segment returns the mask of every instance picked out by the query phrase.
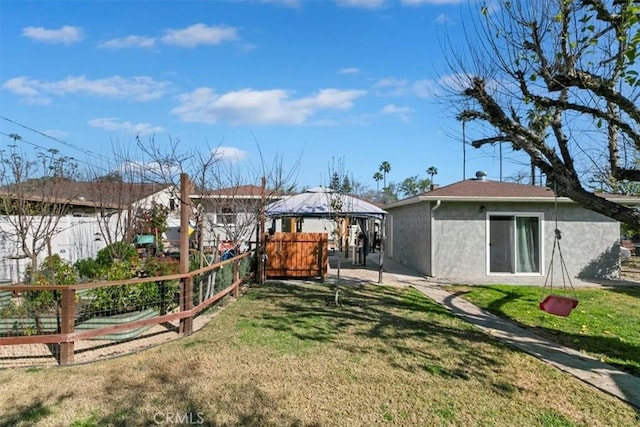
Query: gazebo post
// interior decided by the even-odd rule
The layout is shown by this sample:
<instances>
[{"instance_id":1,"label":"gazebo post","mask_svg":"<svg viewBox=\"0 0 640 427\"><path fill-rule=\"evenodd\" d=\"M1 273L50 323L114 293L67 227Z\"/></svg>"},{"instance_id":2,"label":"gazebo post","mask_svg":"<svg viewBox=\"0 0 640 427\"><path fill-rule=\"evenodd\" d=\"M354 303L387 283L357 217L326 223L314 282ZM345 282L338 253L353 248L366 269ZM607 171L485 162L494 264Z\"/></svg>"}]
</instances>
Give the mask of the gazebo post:
<instances>
[{"instance_id":1,"label":"gazebo post","mask_svg":"<svg viewBox=\"0 0 640 427\"><path fill-rule=\"evenodd\" d=\"M378 283L381 284L383 283L383 271L384 253L384 249L386 241L386 219L383 215L381 222L381 231L380 246L378 254L379 256L379 260Z\"/></svg>"}]
</instances>

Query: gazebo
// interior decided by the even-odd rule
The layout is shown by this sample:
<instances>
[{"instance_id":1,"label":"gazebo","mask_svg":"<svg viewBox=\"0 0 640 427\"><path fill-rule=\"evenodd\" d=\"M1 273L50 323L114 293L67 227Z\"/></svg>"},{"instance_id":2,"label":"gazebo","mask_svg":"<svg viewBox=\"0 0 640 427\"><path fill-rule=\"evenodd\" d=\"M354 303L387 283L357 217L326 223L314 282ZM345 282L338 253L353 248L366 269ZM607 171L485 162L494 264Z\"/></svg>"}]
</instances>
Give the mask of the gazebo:
<instances>
[{"instance_id":1,"label":"gazebo","mask_svg":"<svg viewBox=\"0 0 640 427\"><path fill-rule=\"evenodd\" d=\"M275 219L288 217L337 219L342 218L355 219L362 230L366 230L369 219L379 220L381 228L381 243L384 242L384 225L387 212L373 204L354 196L340 193L325 187L317 187L295 195L286 196L266 206L265 214L268 218ZM383 253L384 244L382 243L379 252L379 283L382 282L383 263L384 251Z\"/></svg>"}]
</instances>

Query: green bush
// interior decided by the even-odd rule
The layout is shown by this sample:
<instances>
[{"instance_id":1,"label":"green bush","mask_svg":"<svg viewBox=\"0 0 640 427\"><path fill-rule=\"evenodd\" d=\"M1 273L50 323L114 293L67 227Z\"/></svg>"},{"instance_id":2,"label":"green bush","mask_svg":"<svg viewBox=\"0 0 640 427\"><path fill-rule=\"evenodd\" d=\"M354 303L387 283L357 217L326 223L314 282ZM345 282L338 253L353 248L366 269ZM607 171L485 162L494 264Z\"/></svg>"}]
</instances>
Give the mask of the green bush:
<instances>
[{"instance_id":1,"label":"green bush","mask_svg":"<svg viewBox=\"0 0 640 427\"><path fill-rule=\"evenodd\" d=\"M138 254L135 248L129 244L121 242L117 242L99 250L95 258L90 258L79 260L74 264L74 266L80 277L88 279L106 279L109 274L109 270L115 263L124 262L135 264L138 258Z\"/></svg>"},{"instance_id":2,"label":"green bush","mask_svg":"<svg viewBox=\"0 0 640 427\"><path fill-rule=\"evenodd\" d=\"M77 283L78 279L76 272L72 265L56 254L49 257L45 258L40 267L37 271L33 272L28 268L26 274L29 283L35 286L42 285L68 285ZM60 302L60 294L56 291L25 291L23 295L25 302L25 308L33 313L40 313L51 310L58 307Z\"/></svg>"},{"instance_id":3,"label":"green bush","mask_svg":"<svg viewBox=\"0 0 640 427\"><path fill-rule=\"evenodd\" d=\"M156 308L162 312L174 307L173 298L174 293L179 291L179 283L176 279L171 281L150 282L132 285L117 285L98 288L91 290L89 303L86 309L86 315L108 315L125 313L150 308ZM148 277L153 276L162 276L178 273L178 263L173 260L159 260L149 256L139 266L137 261L115 261L111 266L101 268L102 276L111 281L124 280L142 276Z\"/></svg>"},{"instance_id":4,"label":"green bush","mask_svg":"<svg viewBox=\"0 0 640 427\"><path fill-rule=\"evenodd\" d=\"M100 266L96 260L92 258L88 258L86 259L78 260L74 265L74 267L78 273L79 277L85 279L94 279L98 277L100 269Z\"/></svg>"},{"instance_id":5,"label":"green bush","mask_svg":"<svg viewBox=\"0 0 640 427\"><path fill-rule=\"evenodd\" d=\"M96 258L96 261L99 266L106 267L111 266L114 262L121 261L130 261L138 258L138 254L135 248L130 244L122 242L116 242L98 251Z\"/></svg>"}]
</instances>

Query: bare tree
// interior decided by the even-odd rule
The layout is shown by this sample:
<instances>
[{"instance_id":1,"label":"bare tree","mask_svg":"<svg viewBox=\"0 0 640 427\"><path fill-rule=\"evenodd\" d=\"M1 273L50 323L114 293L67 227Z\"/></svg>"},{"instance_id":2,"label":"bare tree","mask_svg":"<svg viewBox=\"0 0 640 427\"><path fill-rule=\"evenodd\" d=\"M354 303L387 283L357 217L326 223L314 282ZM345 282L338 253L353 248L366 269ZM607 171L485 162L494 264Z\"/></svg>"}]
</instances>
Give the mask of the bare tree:
<instances>
[{"instance_id":1,"label":"bare tree","mask_svg":"<svg viewBox=\"0 0 640 427\"><path fill-rule=\"evenodd\" d=\"M225 158L224 148L221 144L215 147L207 146L205 150L185 152L181 151L178 143L174 140L167 145L159 146L153 138L144 144L139 143L139 147L146 156L154 175L154 180L166 183L173 183L180 173L187 173L193 180L195 191L191 196L193 200L193 218L199 225L198 229L199 235L195 237L197 247L210 246L217 247L218 240L230 240L236 248L251 238L256 229L262 205L294 190L299 161L290 168L285 167L283 157L277 153L271 158L266 160L256 140L259 156L257 165ZM263 196L260 192L262 177L266 183L266 192Z\"/></svg>"},{"instance_id":2,"label":"bare tree","mask_svg":"<svg viewBox=\"0 0 640 427\"><path fill-rule=\"evenodd\" d=\"M57 150L50 150L46 152L37 152L35 158L31 158L16 145L10 145L8 149L0 151L0 177L2 185L0 189L0 206L12 229L13 237L26 257L30 258L30 271L37 271L39 255L50 248L52 238L58 233L57 227L60 220L67 212L71 202L76 196L69 189L68 183L75 177L76 165L69 157L60 156ZM18 135L12 135L15 142L21 139Z\"/></svg>"},{"instance_id":3,"label":"bare tree","mask_svg":"<svg viewBox=\"0 0 640 427\"><path fill-rule=\"evenodd\" d=\"M447 79L455 94L450 100L458 120L473 121L477 135L471 143L477 148L496 143L509 143L515 150L525 152L531 159L533 167L538 168L558 195L568 197L586 208L631 225L640 226L640 212L598 196L586 188L585 182L595 173L606 176L612 181L640 181L640 169L635 161L640 150L640 110L638 106L640 83L636 61L639 54L640 34L640 3L636 0L605 1L599 0L542 0L535 2L517 2L502 0L474 11L474 23L466 26L468 52L461 46L448 46L448 65L455 75Z\"/></svg>"},{"instance_id":4,"label":"bare tree","mask_svg":"<svg viewBox=\"0 0 640 427\"><path fill-rule=\"evenodd\" d=\"M136 233L137 222L143 211L150 208L140 201L153 194L166 189L170 191L174 188L170 183L163 183L156 173L149 173L149 168L133 161L131 155L114 147L113 159L117 159L117 164L100 165L96 164L88 170L85 191L95 207L97 224L103 240L106 244L112 258L120 259L127 253L127 248L132 242ZM177 199L176 191L172 191L172 199ZM121 246L115 243L124 243Z\"/></svg>"}]
</instances>

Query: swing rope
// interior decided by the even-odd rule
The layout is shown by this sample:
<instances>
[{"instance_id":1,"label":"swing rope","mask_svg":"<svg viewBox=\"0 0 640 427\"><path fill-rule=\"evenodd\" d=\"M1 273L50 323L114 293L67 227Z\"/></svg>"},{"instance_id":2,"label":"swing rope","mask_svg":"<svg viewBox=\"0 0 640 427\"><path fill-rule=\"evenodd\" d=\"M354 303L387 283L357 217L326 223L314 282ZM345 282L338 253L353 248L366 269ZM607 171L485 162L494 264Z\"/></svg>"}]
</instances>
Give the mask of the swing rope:
<instances>
[{"instance_id":1,"label":"swing rope","mask_svg":"<svg viewBox=\"0 0 640 427\"><path fill-rule=\"evenodd\" d=\"M553 292L554 263L556 248L557 248L560 261L561 275L562 279L563 289L565 292L567 289L567 281L568 283L574 298L577 299L577 294L573 286L562 252L560 243L561 237L561 232L557 227L557 217L556 219L556 224L554 242L551 258L541 295L540 300L544 299L546 289L549 288L549 295Z\"/></svg>"},{"instance_id":2,"label":"swing rope","mask_svg":"<svg viewBox=\"0 0 640 427\"><path fill-rule=\"evenodd\" d=\"M561 236L561 232L558 226L558 198L554 188L555 198L554 214L555 216L554 242L550 261L540 299L540 308L552 314L567 316L573 307L574 309L578 302L577 294L573 286L560 245ZM573 295L572 301L563 301L564 307L553 306L547 306L547 300L554 297L552 294L553 290L554 271L556 248L559 256L561 273L562 278L563 292L567 294L567 281ZM560 296L555 296L555 299L566 299L566 297ZM545 293L548 287L550 291L545 298ZM569 306L572 307L566 311Z\"/></svg>"}]
</instances>

